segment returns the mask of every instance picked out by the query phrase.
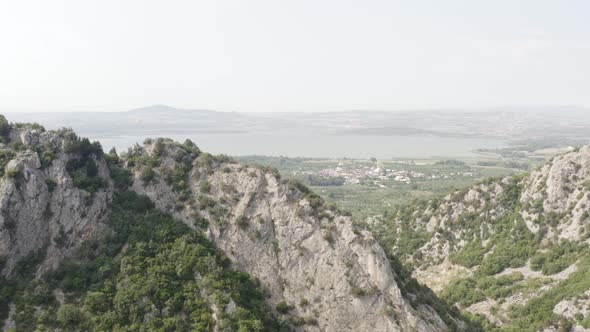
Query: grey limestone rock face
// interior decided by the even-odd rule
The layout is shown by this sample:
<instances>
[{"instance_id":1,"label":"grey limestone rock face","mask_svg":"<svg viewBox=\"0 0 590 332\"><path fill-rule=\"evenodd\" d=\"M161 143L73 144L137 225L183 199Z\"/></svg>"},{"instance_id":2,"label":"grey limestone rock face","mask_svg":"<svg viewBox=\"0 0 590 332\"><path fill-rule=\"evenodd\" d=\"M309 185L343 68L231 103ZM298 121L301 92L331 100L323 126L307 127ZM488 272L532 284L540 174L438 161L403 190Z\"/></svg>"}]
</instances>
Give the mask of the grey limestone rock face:
<instances>
[{"instance_id":1,"label":"grey limestone rock face","mask_svg":"<svg viewBox=\"0 0 590 332\"><path fill-rule=\"evenodd\" d=\"M214 161L204 166L196 159L186 181L190 195L194 200L179 202L178 194L166 180L167 169L175 167L178 148L173 144L167 144L163 152L157 154L161 165L155 169L156 177L147 183L140 179L140 171L136 169L133 190L150 197L159 209L171 212L190 226L196 227L206 221L205 230L210 240L230 258L234 268L247 272L258 279L268 294L268 301L273 308L283 302L288 305L287 314L308 323L297 327L301 331L445 331L445 325L432 309L425 306L416 310L403 298L385 253L369 232L355 227L350 217L342 216L338 212L318 206L313 195L308 195L279 180L274 174L253 166L244 166L228 161ZM145 154L153 156L154 144L148 144L143 148Z\"/></svg>"},{"instance_id":2,"label":"grey limestone rock face","mask_svg":"<svg viewBox=\"0 0 590 332\"><path fill-rule=\"evenodd\" d=\"M586 146L555 157L530 173L481 183L466 189L449 194L439 201L413 207L409 214L410 228L427 234L427 241L413 252L404 254L403 259L415 266L413 274L419 281L440 292L454 280L471 276L477 271L478 266L466 267L453 262L453 254L460 252L465 246L473 241L479 242L487 255L492 254L496 247L488 245L497 231L497 223L508 220L513 223L512 232L523 223L538 245L535 253L547 252L560 243L573 243L581 247L590 243L590 146ZM529 294L521 294L496 300L486 299L465 309L470 312L484 314L491 320L501 325L510 311L510 305L520 305L556 286L577 270L578 261L572 261L558 273L545 275L539 271L533 271L530 257L523 265L516 268L505 268L494 276L517 273L523 276L524 280L545 278L548 283ZM589 302L586 296L561 301L553 312L570 320L571 312L589 315L585 309ZM402 222L399 217L386 226L400 230ZM491 313L490 307L498 308L498 315ZM579 304L576 312L570 304L575 302ZM397 248L393 246L392 251L396 252Z\"/></svg>"},{"instance_id":3,"label":"grey limestone rock face","mask_svg":"<svg viewBox=\"0 0 590 332\"><path fill-rule=\"evenodd\" d=\"M230 160L203 154L187 161L186 153L177 142L166 141L163 145L151 141L136 152L154 162L150 169L135 163L130 156L122 158L135 179L130 190L147 195L159 209L169 212L192 228L204 231L213 244L229 258L233 268L248 273L260 282L267 295L267 301L276 314L291 321L298 331L445 331L446 325L433 309L425 305L413 306L403 297L390 263L383 250L369 231L355 226L351 218L324 204L319 197L294 184L281 181L277 173L258 167L240 165ZM4 257L3 276L13 277L19 261L41 252L37 275L57 267L65 258L74 256L83 241L103 236L110 230L107 225L110 205L115 190L107 162L99 155L84 156L95 162L97 176L102 177L106 185L92 193L76 186L68 164L84 157L65 148L73 133L47 132L30 128L13 128L10 134L10 143L2 148L11 150L13 157L6 164L4 176L0 178L0 257ZM175 172L181 164L185 166L180 178ZM233 310L230 306L218 310Z\"/></svg>"},{"instance_id":4,"label":"grey limestone rock face","mask_svg":"<svg viewBox=\"0 0 590 332\"><path fill-rule=\"evenodd\" d=\"M23 147L18 151L14 151L15 157L7 163L4 176L0 180L0 257L6 258L2 275L11 275L17 261L37 252L44 252L38 273L55 268L63 258L74 254L80 243L84 240L103 233L106 229L105 222L108 215L108 205L112 198L112 190L110 185L91 195L85 191L74 186L72 179L66 168L68 161L79 156L63 152L64 139L54 132L42 132L25 128L11 130L11 142L21 143ZM37 150L39 146L50 147L56 152L51 162L43 167ZM94 158L98 168L98 175L107 179L109 175L108 166L102 158Z\"/></svg>"}]
</instances>

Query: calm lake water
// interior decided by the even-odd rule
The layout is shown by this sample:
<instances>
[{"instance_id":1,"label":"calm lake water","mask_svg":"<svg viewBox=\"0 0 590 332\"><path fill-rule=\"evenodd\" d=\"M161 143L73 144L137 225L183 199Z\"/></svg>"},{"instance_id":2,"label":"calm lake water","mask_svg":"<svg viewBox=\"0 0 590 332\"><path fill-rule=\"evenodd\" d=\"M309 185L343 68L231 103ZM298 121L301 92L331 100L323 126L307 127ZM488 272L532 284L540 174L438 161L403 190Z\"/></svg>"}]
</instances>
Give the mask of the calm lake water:
<instances>
[{"instance_id":1,"label":"calm lake water","mask_svg":"<svg viewBox=\"0 0 590 332\"><path fill-rule=\"evenodd\" d=\"M268 133L230 133L167 135L158 135L168 137L181 142L189 138L203 150L215 154L222 153L235 156L252 155L283 156L291 157L366 158L374 157L383 159L396 158L414 158L440 156L445 157L466 157L473 156L472 150L479 148L497 148L505 146L503 141L491 139L436 137L387 136L325 135L296 133L292 134L266 132ZM118 151L123 151L136 143L142 143L148 135L114 136L90 136L91 139L100 141L106 152L112 147L116 147Z\"/></svg>"}]
</instances>

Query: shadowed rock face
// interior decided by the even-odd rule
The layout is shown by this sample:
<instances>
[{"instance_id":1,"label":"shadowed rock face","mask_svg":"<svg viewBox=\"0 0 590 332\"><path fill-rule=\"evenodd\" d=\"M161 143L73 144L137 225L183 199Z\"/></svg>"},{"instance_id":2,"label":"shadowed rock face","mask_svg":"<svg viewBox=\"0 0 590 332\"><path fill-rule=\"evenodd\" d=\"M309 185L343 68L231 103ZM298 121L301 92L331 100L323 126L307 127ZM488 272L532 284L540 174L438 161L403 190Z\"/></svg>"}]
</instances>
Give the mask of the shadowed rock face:
<instances>
[{"instance_id":1,"label":"shadowed rock face","mask_svg":"<svg viewBox=\"0 0 590 332\"><path fill-rule=\"evenodd\" d=\"M63 257L73 255L82 240L102 234L106 230L105 223L108 212L108 205L112 197L112 189L109 183L103 188L92 194L74 186L71 175L66 169L69 160L82 158L78 153L64 153L65 138L54 132L42 132L38 130L12 128L10 135L10 144L19 146L19 150L10 149L15 157L5 166L5 174L0 180L0 257L5 257L5 266L2 275L11 275L17 261L26 257L30 257L38 252L46 252L45 257L37 257L40 262L39 273L56 267ZM98 169L98 176L108 180L110 170L101 155L91 155ZM53 155L51 162L43 164L37 151L52 151Z\"/></svg>"},{"instance_id":2,"label":"shadowed rock face","mask_svg":"<svg viewBox=\"0 0 590 332\"><path fill-rule=\"evenodd\" d=\"M283 302L291 306L287 314L309 321L316 320L318 326L306 325L298 329L309 331L431 331L444 330L445 326L439 317L424 308L422 313L417 312L402 297L385 254L370 233L356 228L351 219L326 206L313 194L303 192L288 183L281 182L277 175L256 167L240 165L230 161L218 161L203 153L191 163L195 166L186 174L185 187L191 198L179 203L179 191L167 176L179 166L180 155L185 154L177 143L166 142L163 149L153 143L145 145L138 154L159 159L159 166L154 168L155 176L150 182L141 180L141 167L136 167L133 190L151 198L159 209L172 212L191 227L204 227L209 239L230 258L235 268L247 272L258 279L269 294L268 300L273 308ZM428 316L430 323L426 322L420 315Z\"/></svg>"}]
</instances>

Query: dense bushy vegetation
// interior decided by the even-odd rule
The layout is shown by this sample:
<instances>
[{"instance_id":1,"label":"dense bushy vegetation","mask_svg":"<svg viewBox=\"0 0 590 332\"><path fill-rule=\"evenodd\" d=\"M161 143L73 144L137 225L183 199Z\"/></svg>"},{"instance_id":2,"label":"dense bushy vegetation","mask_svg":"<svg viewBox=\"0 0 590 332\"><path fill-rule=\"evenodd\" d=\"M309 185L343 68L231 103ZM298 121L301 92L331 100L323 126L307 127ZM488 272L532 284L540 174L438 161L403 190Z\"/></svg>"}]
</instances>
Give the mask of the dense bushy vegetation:
<instances>
[{"instance_id":1,"label":"dense bushy vegetation","mask_svg":"<svg viewBox=\"0 0 590 332\"><path fill-rule=\"evenodd\" d=\"M532 293L550 280L546 279L528 279L524 280L524 276L518 272L500 276L472 277L456 280L446 287L441 296L451 303L455 303L463 307L486 300L488 298L498 300L514 294L517 292L524 293Z\"/></svg>"},{"instance_id":2,"label":"dense bushy vegetation","mask_svg":"<svg viewBox=\"0 0 590 332\"><path fill-rule=\"evenodd\" d=\"M451 331L458 330L457 318L467 324L466 331L483 331L488 324L484 317L470 315L461 312L453 306L453 302L440 298L430 289L420 284L411 275L412 264L402 258L415 254L416 250L429 241L432 235L424 230L413 227L412 219L415 211L412 205L398 208L389 214L388 218L373 229L375 235L384 248L396 275L396 280L404 297L408 298L413 306L417 307L423 304L429 305L435 310L448 326Z\"/></svg>"},{"instance_id":3,"label":"dense bushy vegetation","mask_svg":"<svg viewBox=\"0 0 590 332\"><path fill-rule=\"evenodd\" d=\"M511 316L514 320L510 325L504 328L504 330L513 332L520 331L535 331L542 330L543 327L553 324L559 324L562 318L553 312L553 308L564 299L579 298L586 297L585 292L590 289L590 257L585 257L578 265L578 270L571 275L568 279L562 281L554 287L540 296L529 301L523 306L515 306L511 312ZM590 317L580 320L581 325L586 328L590 328Z\"/></svg>"},{"instance_id":4,"label":"dense bushy vegetation","mask_svg":"<svg viewBox=\"0 0 590 332\"><path fill-rule=\"evenodd\" d=\"M421 284L415 279L411 275L408 269L401 263L397 257L389 252L387 252L391 265L395 273L396 281L401 291L402 295L410 301L411 305L417 308L421 305L428 305L434 309L447 325L449 331L455 331L459 330L459 319L462 323L465 331L475 332L484 331L487 323L484 317L469 314L459 311L451 302L439 297L429 288Z\"/></svg>"},{"instance_id":5,"label":"dense bushy vegetation","mask_svg":"<svg viewBox=\"0 0 590 332\"><path fill-rule=\"evenodd\" d=\"M546 275L552 275L560 272L574 263L581 256L588 253L587 250L587 246L568 241L563 241L557 245L547 248L546 251L537 253L531 258L530 265L533 270L539 270Z\"/></svg>"},{"instance_id":6,"label":"dense bushy vegetation","mask_svg":"<svg viewBox=\"0 0 590 332\"><path fill-rule=\"evenodd\" d=\"M15 156L14 152L13 152L9 150L0 150L0 176L3 176L5 172L5 168L9 161L13 159Z\"/></svg>"},{"instance_id":7,"label":"dense bushy vegetation","mask_svg":"<svg viewBox=\"0 0 590 332\"><path fill-rule=\"evenodd\" d=\"M485 257L477 271L478 275L492 275L500 272L507 268L517 268L525 265L528 259L536 250L537 245L534 240L534 236L528 229L522 220L519 214L514 214L510 213L503 216L495 225L495 233L490 242L494 247L490 254Z\"/></svg>"},{"instance_id":8,"label":"dense bushy vegetation","mask_svg":"<svg viewBox=\"0 0 590 332\"><path fill-rule=\"evenodd\" d=\"M9 140L10 126L9 122L7 120L4 115L0 114L0 142L4 143L8 143Z\"/></svg>"},{"instance_id":9,"label":"dense bushy vegetation","mask_svg":"<svg viewBox=\"0 0 590 332\"><path fill-rule=\"evenodd\" d=\"M69 138L67 139L64 147L64 151L75 156L67 162L66 168L72 178L74 185L92 194L105 187L107 183L105 179L99 176L99 171L97 163L98 158L102 157L103 153L102 148L99 142L91 142L86 138L81 139L69 133Z\"/></svg>"},{"instance_id":10,"label":"dense bushy vegetation","mask_svg":"<svg viewBox=\"0 0 590 332\"><path fill-rule=\"evenodd\" d=\"M550 325L559 326L566 331L573 323L564 323L563 318L553 313L553 308L564 299L579 300L590 287L588 281L590 265L586 258L588 250L586 245L570 241L544 238L549 228L555 229L569 212L548 212L543 210L543 198L522 207L520 199L524 183L521 175L506 179L489 179L473 189L480 197L476 200L466 200L468 190L457 191L446 200L433 200L429 202L420 202L392 211L386 220L374 227L378 238L391 253L403 260L399 264L408 268L440 263L425 255L419 249L423 247L432 250L427 244L432 236L449 245L450 253L448 257L451 262L473 270L469 277L461 277L451 282L440 294L447 303L455 304L462 308L491 299L497 301L497 305L490 309L493 315L507 298L513 295L533 299L522 305L510 307L508 314L511 319L500 328L481 320L484 330L537 331ZM545 275L555 275L577 262L578 270L568 278L559 282L547 277L524 277L521 273L499 274L509 268L519 268L528 265L532 270L540 271ZM440 214L435 218L451 217L444 229L438 228L429 233L423 228L433 215L433 211ZM537 215L532 221L541 227L535 235L531 232L523 219L522 209L528 209ZM584 326L590 326L590 320L579 314L576 320ZM496 186L501 186L501 193L493 196L489 193L495 191Z\"/></svg>"},{"instance_id":11,"label":"dense bushy vegetation","mask_svg":"<svg viewBox=\"0 0 590 332\"><path fill-rule=\"evenodd\" d=\"M211 307L217 306L217 328L221 331L279 331L286 328L284 323L279 323L271 317L258 284L246 274L228 269L228 261L201 234L193 232L185 225L174 220L171 216L157 211L149 199L132 193L120 193L115 195L110 224L114 232L108 238L84 242L79 256L63 263L59 269L40 280L34 280L28 274L35 262L31 258L23 267L22 278L15 285L2 280L0 292L3 296L0 305L0 311L5 317L7 300L12 300L17 306L16 318L17 330L26 331L52 329L108 331L112 330L127 331L153 330L164 331L212 331L215 324ZM52 289L61 289L65 295L63 304L56 298Z\"/></svg>"},{"instance_id":12,"label":"dense bushy vegetation","mask_svg":"<svg viewBox=\"0 0 590 332\"><path fill-rule=\"evenodd\" d=\"M489 250L482 245L480 240L476 239L466 245L460 250L452 254L451 254L449 258L451 262L470 268L479 265L483 261L484 254Z\"/></svg>"},{"instance_id":13,"label":"dense bushy vegetation","mask_svg":"<svg viewBox=\"0 0 590 332\"><path fill-rule=\"evenodd\" d=\"M206 153L201 153L200 149L191 141L187 139L184 143L181 144L168 139L159 138L154 140L148 139L144 143L151 146L151 154L141 147L137 145L129 149L125 155L128 165L139 171L139 176L145 185L147 185L154 181L158 181L159 176L178 193L178 198L181 202L185 202L189 200L191 196L188 186L188 177L190 172L193 168L193 164L196 159L198 164L206 169L211 170L211 165L213 161L213 157ZM161 157L169 157L175 160L175 164L173 168L163 167L158 168L161 162Z\"/></svg>"},{"instance_id":14,"label":"dense bushy vegetation","mask_svg":"<svg viewBox=\"0 0 590 332\"><path fill-rule=\"evenodd\" d=\"M90 193L94 193L100 189L106 187L106 182L103 178L98 176L97 166L95 161L91 159L79 160L71 159L67 165L67 169L71 176L73 182L75 186L84 190Z\"/></svg>"}]
</instances>

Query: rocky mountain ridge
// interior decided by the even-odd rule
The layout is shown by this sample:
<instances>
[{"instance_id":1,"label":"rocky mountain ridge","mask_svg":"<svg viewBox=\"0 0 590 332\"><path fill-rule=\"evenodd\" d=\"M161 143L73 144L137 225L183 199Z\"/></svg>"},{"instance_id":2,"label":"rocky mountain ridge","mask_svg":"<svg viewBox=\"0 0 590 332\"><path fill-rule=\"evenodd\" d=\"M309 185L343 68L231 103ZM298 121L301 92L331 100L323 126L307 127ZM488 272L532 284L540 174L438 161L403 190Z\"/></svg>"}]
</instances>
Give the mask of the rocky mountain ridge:
<instances>
[{"instance_id":1,"label":"rocky mountain ridge","mask_svg":"<svg viewBox=\"0 0 590 332\"><path fill-rule=\"evenodd\" d=\"M428 331L463 330L518 331L587 330L590 326L590 146L556 157L530 174L486 181L437 200L398 209L364 227L299 183L282 179L276 170L254 165L240 165L228 157L207 155L190 141L180 143L165 139L151 139L119 156L115 151L104 153L100 145L78 137L70 130L47 131L36 124L9 124L0 120L0 269L0 316L5 319L4 330L68 330L111 329L134 330L138 323L157 329L174 326L173 330L316 331ZM154 283L163 290L178 282L183 285L170 293L180 295L180 300L150 291ZM435 290L443 302L409 277L408 270L420 282ZM470 319L444 304L444 300L475 316ZM171 279L158 280L167 273Z\"/></svg>"},{"instance_id":2,"label":"rocky mountain ridge","mask_svg":"<svg viewBox=\"0 0 590 332\"><path fill-rule=\"evenodd\" d=\"M168 224L154 225L156 234L129 233L128 240L118 238L117 228L125 231L127 225L121 223L125 209L113 210L113 205L125 205L128 199L118 193L133 192L149 197L158 209L180 220L196 233L203 232L220 253L228 258L231 269L249 273L265 292L269 314L278 318L282 327L302 331L356 331L360 330L393 331L443 331L452 325L459 328L465 324L447 313L442 317L428 304L412 303L399 291L398 277L381 247L368 231L354 226L352 220L298 183L281 181L279 175L272 170L238 164L227 158L202 153L192 142L178 143L163 139L148 140L143 147L137 146L122 156L103 153L100 145L78 137L70 130L47 131L35 124L10 124L0 120L3 144L1 148L4 174L0 182L0 241L1 273L5 281L0 293L7 293L0 311L9 316L3 327L27 330L42 326L51 329L80 329L94 319L94 326L112 326L114 317L130 325L129 317L137 317L145 324L164 324L171 311L178 327L194 318L183 309L158 302L149 291L140 302L123 304L124 281L143 276L130 274L129 259L143 260L144 247L158 240L166 250L180 250L189 244L169 249L165 234L175 227ZM248 331L263 330L257 305L248 310L253 314L241 317L235 306L248 306L246 298L238 302L239 293L214 286L206 308L208 330L227 330L232 325ZM126 217L140 223L156 213L130 208L136 214ZM211 283L204 284L205 272L194 273L202 294L209 291ZM103 304L96 306L97 298L114 303L115 313ZM130 240L138 236L158 238L144 243ZM128 311L139 303L143 314L136 315ZM32 277L31 286L13 284ZM141 199L133 198L134 205L142 206ZM151 264L156 256L141 264ZM94 289L92 297L87 286ZM82 309L70 305L77 303Z\"/></svg>"},{"instance_id":3,"label":"rocky mountain ridge","mask_svg":"<svg viewBox=\"0 0 590 332\"><path fill-rule=\"evenodd\" d=\"M325 206L321 198L297 183L280 181L280 176L271 170L252 166L243 166L224 158L218 159L206 154L201 154L181 185L174 177L185 165L186 152L180 143L159 139L150 141L143 147L137 147L129 156L134 172L133 191L149 196L160 210L174 211L175 216L194 228L207 223L206 233L209 239L229 257L236 269L245 271L258 278L270 294L269 302L274 306L285 303L290 307L289 314L318 320L317 327L306 327L305 330L338 331L375 329L381 331L410 330L426 331L444 329L446 324L426 307L419 308L421 313L412 308L402 296L383 250L368 231L355 228L350 217L342 216L336 209ZM159 161L156 167L149 166L155 158ZM431 322L423 321L422 316L431 317ZM145 173L154 175L146 179Z\"/></svg>"},{"instance_id":4,"label":"rocky mountain ridge","mask_svg":"<svg viewBox=\"0 0 590 332\"><path fill-rule=\"evenodd\" d=\"M498 329L528 331L556 328L583 330L590 328L590 317L587 310L590 303L585 292L590 289L590 285L585 281L588 276L588 246L590 235L590 146L585 146L572 152L558 156L530 174L500 179L493 179L451 194L441 199L400 209L374 228L391 255L398 257L410 268L417 279L438 292L441 296L471 313L485 315Z\"/></svg>"},{"instance_id":5,"label":"rocky mountain ridge","mask_svg":"<svg viewBox=\"0 0 590 332\"><path fill-rule=\"evenodd\" d=\"M102 234L105 230L105 223L108 212L108 206L112 198L112 183L106 180L103 188L88 191L77 187L72 165L79 162L92 163L95 177L107 180L110 176L109 167L104 159L93 150L87 154L78 154L82 141L69 130L48 132L41 129L21 128L16 127L5 137L15 148L1 150L5 164L2 170L4 175L0 180L0 256L5 257L2 274L11 275L19 259L32 255L41 250L48 252L39 269L40 272L56 268L62 258L75 252L82 240Z\"/></svg>"}]
</instances>

